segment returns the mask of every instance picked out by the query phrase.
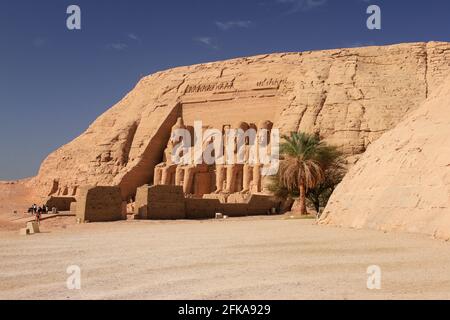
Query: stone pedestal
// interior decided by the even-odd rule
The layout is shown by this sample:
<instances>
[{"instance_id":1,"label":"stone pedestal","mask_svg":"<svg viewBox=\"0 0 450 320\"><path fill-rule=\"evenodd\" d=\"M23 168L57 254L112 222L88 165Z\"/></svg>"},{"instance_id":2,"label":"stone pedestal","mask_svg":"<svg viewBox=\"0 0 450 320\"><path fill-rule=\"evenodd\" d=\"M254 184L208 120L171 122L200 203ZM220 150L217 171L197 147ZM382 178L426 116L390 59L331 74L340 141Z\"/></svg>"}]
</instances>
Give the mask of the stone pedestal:
<instances>
[{"instance_id":1,"label":"stone pedestal","mask_svg":"<svg viewBox=\"0 0 450 320\"><path fill-rule=\"evenodd\" d=\"M30 235L29 229L27 228L24 228L20 229L20 230L19 234L23 236Z\"/></svg>"},{"instance_id":2,"label":"stone pedestal","mask_svg":"<svg viewBox=\"0 0 450 320\"><path fill-rule=\"evenodd\" d=\"M33 234L40 233L40 231L39 226L37 222L28 222L27 225L26 230L27 228L29 230L29 234Z\"/></svg>"}]
</instances>

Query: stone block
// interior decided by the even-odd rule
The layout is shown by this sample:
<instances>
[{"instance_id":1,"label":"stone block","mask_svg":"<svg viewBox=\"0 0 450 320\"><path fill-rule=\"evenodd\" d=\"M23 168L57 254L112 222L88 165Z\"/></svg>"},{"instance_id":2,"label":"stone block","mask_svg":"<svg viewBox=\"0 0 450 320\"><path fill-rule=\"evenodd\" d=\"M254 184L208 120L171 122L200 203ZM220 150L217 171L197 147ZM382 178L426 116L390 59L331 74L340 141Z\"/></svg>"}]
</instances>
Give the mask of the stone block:
<instances>
[{"instance_id":1,"label":"stone block","mask_svg":"<svg viewBox=\"0 0 450 320\"><path fill-rule=\"evenodd\" d=\"M150 187L147 185L138 188L136 196L135 212L139 219L157 219L161 220L168 219L186 219L185 206L185 199L182 188L181 186L177 186L159 185Z\"/></svg>"},{"instance_id":2,"label":"stone block","mask_svg":"<svg viewBox=\"0 0 450 320\"><path fill-rule=\"evenodd\" d=\"M23 236L30 235L30 230L27 228L24 228L20 229L20 230L19 234Z\"/></svg>"},{"instance_id":3,"label":"stone block","mask_svg":"<svg viewBox=\"0 0 450 320\"><path fill-rule=\"evenodd\" d=\"M39 226L37 222L28 222L27 225L27 229L28 229L30 234L33 234L40 233L40 231Z\"/></svg>"},{"instance_id":4,"label":"stone block","mask_svg":"<svg viewBox=\"0 0 450 320\"><path fill-rule=\"evenodd\" d=\"M127 203L128 202L124 201L122 203L122 220L127 220L128 213L127 210Z\"/></svg>"},{"instance_id":5,"label":"stone block","mask_svg":"<svg viewBox=\"0 0 450 320\"><path fill-rule=\"evenodd\" d=\"M70 211L72 214L76 214L77 204L77 202L72 202L70 205Z\"/></svg>"},{"instance_id":6,"label":"stone block","mask_svg":"<svg viewBox=\"0 0 450 320\"><path fill-rule=\"evenodd\" d=\"M91 187L88 186L80 188L77 205L76 214L77 218L82 222L102 222L122 220L123 216L122 201L121 191L119 187L102 186Z\"/></svg>"}]
</instances>

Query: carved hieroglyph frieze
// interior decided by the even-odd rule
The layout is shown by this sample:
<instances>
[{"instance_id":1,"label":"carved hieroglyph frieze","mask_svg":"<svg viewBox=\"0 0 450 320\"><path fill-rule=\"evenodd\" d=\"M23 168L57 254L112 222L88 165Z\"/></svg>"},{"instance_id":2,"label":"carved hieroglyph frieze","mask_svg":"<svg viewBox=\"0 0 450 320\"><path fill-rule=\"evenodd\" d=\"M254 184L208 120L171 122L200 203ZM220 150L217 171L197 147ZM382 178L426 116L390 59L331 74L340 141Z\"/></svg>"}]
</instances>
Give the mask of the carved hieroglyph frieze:
<instances>
[{"instance_id":1,"label":"carved hieroglyph frieze","mask_svg":"<svg viewBox=\"0 0 450 320\"><path fill-rule=\"evenodd\" d=\"M260 90L261 89L279 89L282 84L287 84L287 79L267 78L261 81L258 81L256 85L256 89Z\"/></svg>"},{"instance_id":2,"label":"carved hieroglyph frieze","mask_svg":"<svg viewBox=\"0 0 450 320\"><path fill-rule=\"evenodd\" d=\"M216 82L195 84L191 84L187 86L185 90L185 94L195 93L210 92L219 92L228 91L234 89L234 81L223 81L221 82ZM254 90L275 89L279 89L281 85L287 84L287 78L266 78L256 82L256 86L253 88Z\"/></svg>"},{"instance_id":3,"label":"carved hieroglyph frieze","mask_svg":"<svg viewBox=\"0 0 450 320\"><path fill-rule=\"evenodd\" d=\"M217 91L229 90L233 89L234 83L234 81L224 81L222 82L205 83L201 84L189 85L186 87L185 94L194 93L206 92Z\"/></svg>"}]
</instances>

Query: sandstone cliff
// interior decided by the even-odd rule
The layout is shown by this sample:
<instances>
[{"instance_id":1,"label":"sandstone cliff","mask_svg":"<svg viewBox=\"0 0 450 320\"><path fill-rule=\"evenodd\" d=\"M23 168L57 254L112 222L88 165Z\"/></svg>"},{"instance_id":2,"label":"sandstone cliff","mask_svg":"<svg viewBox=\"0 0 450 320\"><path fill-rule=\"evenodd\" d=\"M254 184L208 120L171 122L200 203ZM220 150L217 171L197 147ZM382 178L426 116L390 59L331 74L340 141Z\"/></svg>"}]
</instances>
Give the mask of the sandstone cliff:
<instances>
[{"instance_id":1,"label":"sandstone cliff","mask_svg":"<svg viewBox=\"0 0 450 320\"><path fill-rule=\"evenodd\" d=\"M296 53L272 54L177 68L153 74L142 79L133 90L116 105L100 117L78 138L49 155L42 165L37 176L31 185L37 186L36 194L43 197L53 194L73 195L81 185L120 185L124 199L132 196L138 186L151 182L155 165L162 161L163 150L169 137L171 127L179 116L183 116L187 123L200 120L211 126L234 123L239 120L254 122L271 119L282 132L297 131L317 132L331 143L340 145L348 155L357 155L365 151L370 144L398 123L411 111L416 109L442 81L450 68L450 43L432 43L403 44L390 46L344 49Z\"/></svg>"},{"instance_id":2,"label":"sandstone cliff","mask_svg":"<svg viewBox=\"0 0 450 320\"><path fill-rule=\"evenodd\" d=\"M445 240L450 240L450 77L418 110L412 113L393 130L385 134L371 146L352 169L335 191L324 213L322 223L354 227L358 228L365 227L387 230L398 230L425 233Z\"/></svg>"}]
</instances>

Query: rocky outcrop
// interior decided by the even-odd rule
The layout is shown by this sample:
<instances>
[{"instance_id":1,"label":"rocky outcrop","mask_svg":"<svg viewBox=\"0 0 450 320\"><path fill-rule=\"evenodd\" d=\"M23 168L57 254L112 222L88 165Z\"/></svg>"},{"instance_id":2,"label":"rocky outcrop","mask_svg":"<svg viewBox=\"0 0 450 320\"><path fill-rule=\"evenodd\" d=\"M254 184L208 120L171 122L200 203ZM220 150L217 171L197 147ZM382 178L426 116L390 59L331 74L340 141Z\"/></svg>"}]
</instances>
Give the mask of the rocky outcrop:
<instances>
[{"instance_id":1,"label":"rocky outcrop","mask_svg":"<svg viewBox=\"0 0 450 320\"><path fill-rule=\"evenodd\" d=\"M412 113L393 130L385 134L370 147L337 188L331 198L322 218L322 223L360 228L365 227L386 230L398 230L425 233L435 237L450 240L450 77L418 110Z\"/></svg>"},{"instance_id":2,"label":"rocky outcrop","mask_svg":"<svg viewBox=\"0 0 450 320\"><path fill-rule=\"evenodd\" d=\"M37 194L43 197L51 195L75 195L81 185L120 185L124 200L135 194L136 188L153 180L154 167L163 160L163 152L169 138L170 130L178 117L182 116L187 125L198 119L211 127L243 121L257 123L262 120L270 119L282 132L297 131L317 132L331 143L340 145L348 155L357 155L365 151L368 146L419 106L439 84L450 69L450 43L415 43L380 47L371 47L296 53L272 54L177 68L153 74L142 79L126 97L99 118L78 138L54 152L44 161L37 176L31 183Z\"/></svg>"}]
</instances>

